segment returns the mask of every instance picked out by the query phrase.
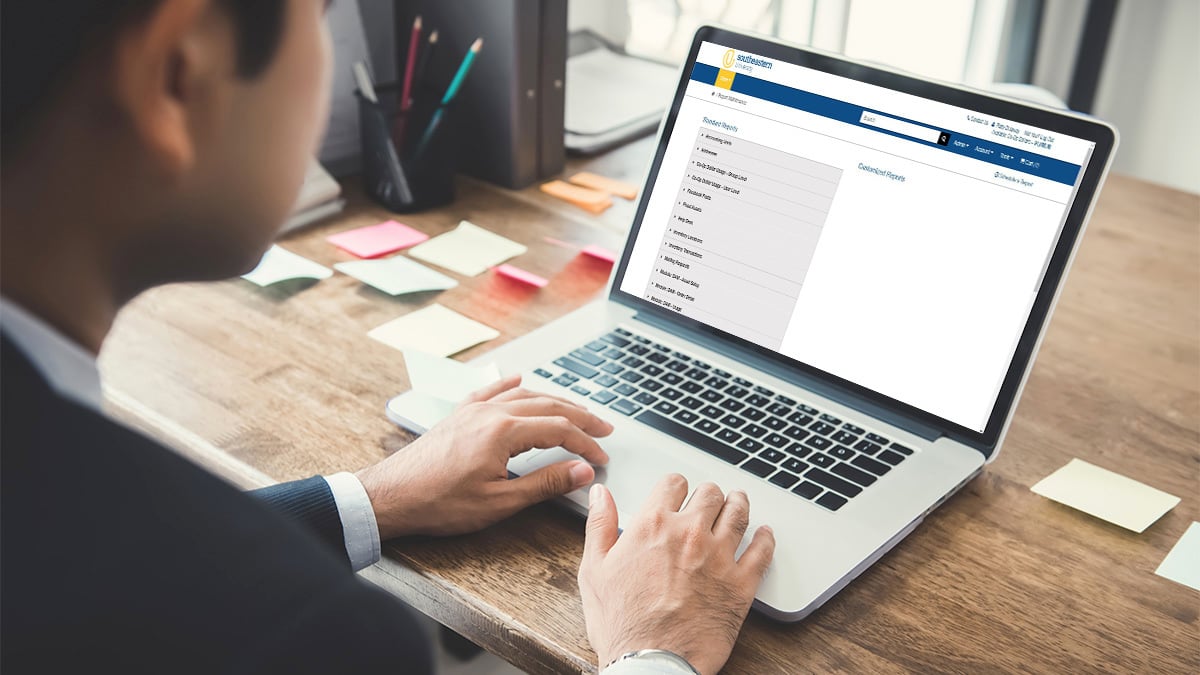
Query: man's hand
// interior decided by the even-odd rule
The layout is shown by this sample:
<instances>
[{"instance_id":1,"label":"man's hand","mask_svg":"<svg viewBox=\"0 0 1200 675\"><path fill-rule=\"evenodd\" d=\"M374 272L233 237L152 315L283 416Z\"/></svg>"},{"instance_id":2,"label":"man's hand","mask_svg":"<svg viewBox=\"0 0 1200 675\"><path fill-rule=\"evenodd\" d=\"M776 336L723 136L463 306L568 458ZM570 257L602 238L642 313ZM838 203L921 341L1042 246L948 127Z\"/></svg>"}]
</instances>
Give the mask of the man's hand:
<instances>
[{"instance_id":1,"label":"man's hand","mask_svg":"<svg viewBox=\"0 0 1200 675\"><path fill-rule=\"evenodd\" d=\"M454 413L411 444L380 463L356 472L374 508L382 540L409 534L449 535L476 531L505 518L530 505L584 487L594 480L595 472L589 463L605 465L609 458L593 438L609 435L613 426L573 403L559 398L518 389L520 376L513 376L473 394ZM551 448L561 446L589 461L562 461L510 481L506 467L510 458L532 448Z\"/></svg>"},{"instance_id":2,"label":"man's hand","mask_svg":"<svg viewBox=\"0 0 1200 675\"><path fill-rule=\"evenodd\" d=\"M672 473L658 484L638 517L618 536L617 511L610 492L601 484L592 486L584 552L578 576L589 640L598 654L600 667L628 652L646 649L669 650L688 660L703 675L716 674L727 660L759 586L773 556L775 543L772 531L766 526L758 528L739 560L733 558L749 523L749 502L744 492L734 491L726 497L715 484L700 484L685 509L679 510L689 492L686 478Z\"/></svg>"}]
</instances>

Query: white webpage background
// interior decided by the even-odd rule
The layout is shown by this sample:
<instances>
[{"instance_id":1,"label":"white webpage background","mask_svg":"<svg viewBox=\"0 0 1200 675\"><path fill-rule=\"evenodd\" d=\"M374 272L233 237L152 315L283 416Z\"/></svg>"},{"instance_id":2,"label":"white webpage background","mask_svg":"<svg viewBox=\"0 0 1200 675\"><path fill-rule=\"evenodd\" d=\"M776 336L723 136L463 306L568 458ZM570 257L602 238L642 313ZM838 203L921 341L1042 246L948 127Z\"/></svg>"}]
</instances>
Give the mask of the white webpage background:
<instances>
[{"instance_id":1,"label":"white webpage background","mask_svg":"<svg viewBox=\"0 0 1200 675\"><path fill-rule=\"evenodd\" d=\"M674 196L690 155L690 142L706 115L739 127L735 135L845 170L780 353L961 425L983 431L1036 293L1036 285L1065 213L1065 204L919 162L991 172L986 163L789 109L777 111L790 125L711 102L712 87L692 81L673 130L621 289L639 297L649 277ZM859 162L906 176L904 184L858 169ZM757 110L783 107L751 100ZM826 135L835 133L862 145Z\"/></svg>"}]
</instances>

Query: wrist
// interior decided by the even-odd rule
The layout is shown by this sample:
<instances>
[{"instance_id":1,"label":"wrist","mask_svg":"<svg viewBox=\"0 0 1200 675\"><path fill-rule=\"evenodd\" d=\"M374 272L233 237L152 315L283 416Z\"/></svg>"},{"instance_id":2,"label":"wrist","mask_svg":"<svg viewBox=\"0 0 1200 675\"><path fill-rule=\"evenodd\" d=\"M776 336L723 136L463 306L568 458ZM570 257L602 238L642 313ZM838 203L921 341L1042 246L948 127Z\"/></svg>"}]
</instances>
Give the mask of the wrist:
<instances>
[{"instance_id":1,"label":"wrist","mask_svg":"<svg viewBox=\"0 0 1200 675\"><path fill-rule=\"evenodd\" d=\"M406 516L399 490L377 477L376 464L357 471L354 475L361 482L370 502L379 531L380 539L384 541L394 538L411 534L411 519Z\"/></svg>"},{"instance_id":2,"label":"wrist","mask_svg":"<svg viewBox=\"0 0 1200 675\"><path fill-rule=\"evenodd\" d=\"M606 663L601 661L600 673L617 663L629 660L640 661L671 667L683 675L700 675L699 671L684 657L672 651L657 649L643 649L624 653Z\"/></svg>"}]
</instances>

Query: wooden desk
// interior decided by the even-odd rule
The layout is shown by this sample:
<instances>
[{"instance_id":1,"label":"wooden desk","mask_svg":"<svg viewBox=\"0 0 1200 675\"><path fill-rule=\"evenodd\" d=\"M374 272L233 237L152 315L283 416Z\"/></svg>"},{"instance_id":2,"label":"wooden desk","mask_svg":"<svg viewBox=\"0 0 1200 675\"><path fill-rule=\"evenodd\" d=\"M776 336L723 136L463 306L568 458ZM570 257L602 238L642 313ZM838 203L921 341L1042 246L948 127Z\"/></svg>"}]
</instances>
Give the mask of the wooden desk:
<instances>
[{"instance_id":1,"label":"wooden desk","mask_svg":"<svg viewBox=\"0 0 1200 675\"><path fill-rule=\"evenodd\" d=\"M803 624L782 626L752 615L725 671L732 673L817 672L1200 672L1200 594L1152 573L1191 521L1200 519L1200 198L1117 176L1106 187L999 459L882 560ZM145 294L123 313L100 361L113 410L244 485L362 467L400 449L412 439L383 418L385 400L408 387L401 354L366 337L367 330L434 300L501 330L502 338L460 355L468 359L563 314L603 291L607 270L542 242L543 235L618 248L634 207L622 203L598 219L529 189L515 194L463 179L459 201L445 209L402 219L433 235L466 218L531 246L515 263L552 280L541 292L522 291L487 273L443 294L390 298L341 274L306 289L260 289L240 280L168 287ZM394 541L369 576L429 615L525 670L536 673L590 672L595 658L586 641L575 577L583 540L582 521L551 505L541 505L475 536ZM1140 536L1033 495L1028 487L1074 457L1082 458L1183 497L1182 503ZM322 241L328 234L389 217L357 198L343 219L285 238L284 246L327 265L350 258ZM645 140L588 164L598 172L638 180L653 143Z\"/></svg>"}]
</instances>

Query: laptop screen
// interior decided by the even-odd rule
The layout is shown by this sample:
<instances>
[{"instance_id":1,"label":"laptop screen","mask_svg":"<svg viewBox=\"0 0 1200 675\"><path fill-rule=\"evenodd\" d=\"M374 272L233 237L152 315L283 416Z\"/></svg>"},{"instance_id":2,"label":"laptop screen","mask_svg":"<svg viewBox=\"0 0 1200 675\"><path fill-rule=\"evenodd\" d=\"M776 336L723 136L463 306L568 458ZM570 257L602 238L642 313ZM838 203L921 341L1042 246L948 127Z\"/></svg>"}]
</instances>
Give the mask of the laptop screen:
<instances>
[{"instance_id":1,"label":"laptop screen","mask_svg":"<svg viewBox=\"0 0 1200 675\"><path fill-rule=\"evenodd\" d=\"M618 290L979 433L987 427L1093 147L1093 142L710 42L702 42L678 107L619 282Z\"/></svg>"}]
</instances>

